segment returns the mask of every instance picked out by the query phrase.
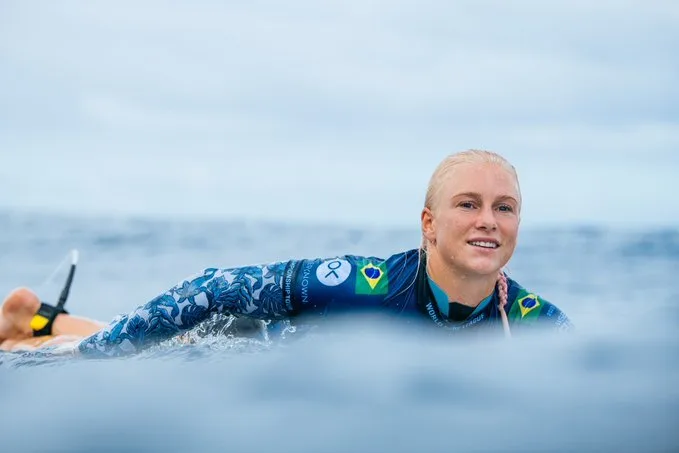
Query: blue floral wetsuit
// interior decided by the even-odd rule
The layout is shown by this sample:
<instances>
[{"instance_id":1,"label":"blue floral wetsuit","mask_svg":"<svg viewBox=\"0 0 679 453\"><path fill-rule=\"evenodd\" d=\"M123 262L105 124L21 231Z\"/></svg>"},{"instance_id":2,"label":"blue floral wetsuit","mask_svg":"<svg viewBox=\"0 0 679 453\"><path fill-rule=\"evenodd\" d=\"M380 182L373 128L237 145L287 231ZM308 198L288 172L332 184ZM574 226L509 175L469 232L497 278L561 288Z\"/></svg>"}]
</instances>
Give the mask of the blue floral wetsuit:
<instances>
[{"instance_id":1,"label":"blue floral wetsuit","mask_svg":"<svg viewBox=\"0 0 679 453\"><path fill-rule=\"evenodd\" d=\"M272 321L290 319L302 323L312 317L324 317L351 312L380 313L406 321L424 323L451 331L476 330L481 326L502 330L498 306L497 290L463 319L452 320L445 305L436 294L441 291L427 276L424 253L416 249L393 255L386 259L348 255L324 259L294 260L263 265L223 269L209 268L185 280L129 314L118 317L100 331L82 341L77 348L85 356L117 356L133 353L190 329L217 313ZM568 329L572 326L566 315L553 305L508 278L508 301L505 308L512 328L545 323L560 329Z\"/></svg>"}]
</instances>

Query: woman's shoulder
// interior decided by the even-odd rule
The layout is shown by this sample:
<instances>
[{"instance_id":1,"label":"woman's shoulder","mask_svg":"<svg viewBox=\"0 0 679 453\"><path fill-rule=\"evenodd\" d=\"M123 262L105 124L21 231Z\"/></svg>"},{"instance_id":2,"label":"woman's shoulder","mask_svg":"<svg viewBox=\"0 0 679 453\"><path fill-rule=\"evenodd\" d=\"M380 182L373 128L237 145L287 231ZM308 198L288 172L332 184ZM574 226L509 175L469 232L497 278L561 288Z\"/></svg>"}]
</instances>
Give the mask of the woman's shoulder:
<instances>
[{"instance_id":1,"label":"woman's shoulder","mask_svg":"<svg viewBox=\"0 0 679 453\"><path fill-rule=\"evenodd\" d=\"M572 323L568 316L554 303L544 298L541 294L527 289L516 281L508 277L508 299L507 303L508 317L510 323L550 325L560 330L571 330L573 327Z\"/></svg>"}]
</instances>

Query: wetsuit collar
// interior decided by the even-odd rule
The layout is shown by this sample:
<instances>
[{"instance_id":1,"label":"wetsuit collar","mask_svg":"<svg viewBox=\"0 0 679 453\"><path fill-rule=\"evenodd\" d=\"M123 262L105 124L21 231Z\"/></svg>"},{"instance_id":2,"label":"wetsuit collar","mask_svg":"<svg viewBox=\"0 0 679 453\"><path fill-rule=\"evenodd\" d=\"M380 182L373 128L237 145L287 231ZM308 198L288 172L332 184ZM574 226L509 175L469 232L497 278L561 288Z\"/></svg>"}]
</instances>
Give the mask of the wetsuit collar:
<instances>
[{"instance_id":1,"label":"wetsuit collar","mask_svg":"<svg viewBox=\"0 0 679 453\"><path fill-rule=\"evenodd\" d=\"M454 310L454 306L455 302L450 302L448 297L444 290L439 285L435 283L433 279L427 274L429 285L439 310L444 318L460 321L473 316L479 313L485 309L491 301L493 294L490 295L485 298L472 310L470 309L464 319L454 319L456 318Z\"/></svg>"},{"instance_id":2,"label":"wetsuit collar","mask_svg":"<svg viewBox=\"0 0 679 453\"><path fill-rule=\"evenodd\" d=\"M433 288L438 286L428 277L426 266L426 252L421 251L421 255L420 262L417 273L417 304L420 310L436 324L440 327L445 327L454 330L463 329L474 325L488 318L495 318L498 312L492 308L495 306L491 303L495 298L495 292L481 302L467 319L460 323L452 323L448 320L448 316L443 313L439 306L439 302ZM446 304L448 300L447 296L439 286L438 289L445 295L443 300Z\"/></svg>"}]
</instances>

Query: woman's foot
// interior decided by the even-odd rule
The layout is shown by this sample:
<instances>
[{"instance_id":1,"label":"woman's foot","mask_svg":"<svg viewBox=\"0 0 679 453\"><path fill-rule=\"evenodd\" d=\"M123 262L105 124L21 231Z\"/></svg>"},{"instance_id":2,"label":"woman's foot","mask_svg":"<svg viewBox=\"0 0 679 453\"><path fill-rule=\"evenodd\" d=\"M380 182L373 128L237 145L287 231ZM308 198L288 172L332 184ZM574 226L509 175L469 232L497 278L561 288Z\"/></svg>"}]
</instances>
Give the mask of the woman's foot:
<instances>
[{"instance_id":1,"label":"woman's foot","mask_svg":"<svg viewBox=\"0 0 679 453\"><path fill-rule=\"evenodd\" d=\"M37 295L27 288L19 288L14 290L8 295L0 308L0 343L4 340L18 340L32 337L33 333L30 324L31 320L40 308L40 301Z\"/></svg>"},{"instance_id":2,"label":"woman's foot","mask_svg":"<svg viewBox=\"0 0 679 453\"><path fill-rule=\"evenodd\" d=\"M51 327L51 335L35 336L30 323L41 307L41 301L34 292L26 288L19 288L14 290L8 295L0 308L0 350L34 349L44 346L50 346L65 343L71 343L88 336L100 330L106 324L95 320L70 315L63 313L57 315Z\"/></svg>"}]
</instances>

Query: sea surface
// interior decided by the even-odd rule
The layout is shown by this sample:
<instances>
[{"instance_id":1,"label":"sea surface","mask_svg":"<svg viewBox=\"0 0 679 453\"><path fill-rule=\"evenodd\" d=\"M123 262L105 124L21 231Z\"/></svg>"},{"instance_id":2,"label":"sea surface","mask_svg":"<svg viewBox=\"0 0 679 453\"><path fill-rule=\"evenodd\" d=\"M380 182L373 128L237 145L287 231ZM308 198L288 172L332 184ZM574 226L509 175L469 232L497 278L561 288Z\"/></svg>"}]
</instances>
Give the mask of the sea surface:
<instances>
[{"instance_id":1,"label":"sea surface","mask_svg":"<svg viewBox=\"0 0 679 453\"><path fill-rule=\"evenodd\" d=\"M168 343L133 357L104 360L47 357L33 353L0 353L0 452L137 452L471 452L480 451L679 452L679 228L615 229L590 226L557 229L523 229L508 271L513 278L567 312L577 329L571 336L538 334L509 339L415 338L402 328L368 319L349 320L299 335L292 330L279 340L206 337L194 344ZM0 210L0 293L18 286L34 287L45 301L57 299L65 267L48 279L71 249L79 249L80 261L67 307L71 313L105 321L130 310L205 267L223 267L346 254L387 256L419 245L418 229L348 228L322 224L171 220L42 214Z\"/></svg>"}]
</instances>

